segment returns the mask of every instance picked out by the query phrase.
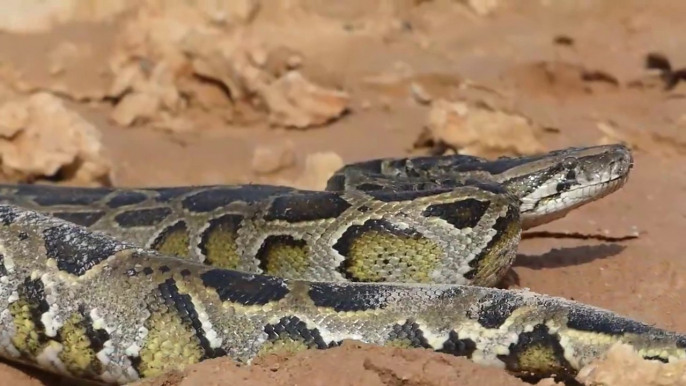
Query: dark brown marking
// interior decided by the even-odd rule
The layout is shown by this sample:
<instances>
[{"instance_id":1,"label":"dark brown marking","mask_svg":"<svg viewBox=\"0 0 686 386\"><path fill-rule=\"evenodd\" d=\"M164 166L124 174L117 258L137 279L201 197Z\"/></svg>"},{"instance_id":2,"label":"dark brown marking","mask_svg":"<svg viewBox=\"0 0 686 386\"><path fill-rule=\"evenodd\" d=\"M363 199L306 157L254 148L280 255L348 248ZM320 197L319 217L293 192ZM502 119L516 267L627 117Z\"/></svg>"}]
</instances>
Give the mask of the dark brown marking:
<instances>
[{"instance_id":1,"label":"dark brown marking","mask_svg":"<svg viewBox=\"0 0 686 386\"><path fill-rule=\"evenodd\" d=\"M98 233L92 233L83 228L75 227L71 224L63 224L43 230L46 252L48 257L56 260L58 269L77 276L81 276L91 268L109 257L118 251L125 249L127 246L116 242L105 235Z\"/></svg>"},{"instance_id":2,"label":"dark brown marking","mask_svg":"<svg viewBox=\"0 0 686 386\"><path fill-rule=\"evenodd\" d=\"M567 191L571 189L574 185L577 185L577 183L573 181L563 181L565 182L561 182L556 185L556 190L558 193L562 193Z\"/></svg>"},{"instance_id":3,"label":"dark brown marking","mask_svg":"<svg viewBox=\"0 0 686 386\"><path fill-rule=\"evenodd\" d=\"M509 345L509 353L506 355L498 355L498 358L505 363L506 369L515 374L533 379L540 379L548 377L554 374L559 378L558 381L576 373L574 367L568 362L564 356L564 350L561 345L557 334L550 334L547 326L538 323L533 329L533 331L520 333L518 343Z\"/></svg>"},{"instance_id":4,"label":"dark brown marking","mask_svg":"<svg viewBox=\"0 0 686 386\"><path fill-rule=\"evenodd\" d=\"M384 186L380 185L381 184L367 183L363 183L356 186L355 187L356 189L361 190L366 192L375 191L379 191L384 190Z\"/></svg>"},{"instance_id":5,"label":"dark brown marking","mask_svg":"<svg viewBox=\"0 0 686 386\"><path fill-rule=\"evenodd\" d=\"M147 266L143 268L143 273L146 275L150 275L154 273L154 271L151 267L147 267Z\"/></svg>"},{"instance_id":6,"label":"dark brown marking","mask_svg":"<svg viewBox=\"0 0 686 386\"><path fill-rule=\"evenodd\" d=\"M279 260L284 258L279 252L283 247L304 250L308 243L304 240L296 239L289 235L269 235L263 242L255 257L260 262L259 267L264 272L273 272L273 268L278 265Z\"/></svg>"},{"instance_id":7,"label":"dark brown marking","mask_svg":"<svg viewBox=\"0 0 686 386\"><path fill-rule=\"evenodd\" d=\"M146 201L148 197L146 194L140 192L130 191L124 191L120 192L117 192L116 195L107 201L107 206L113 209L136 204Z\"/></svg>"},{"instance_id":8,"label":"dark brown marking","mask_svg":"<svg viewBox=\"0 0 686 386\"><path fill-rule=\"evenodd\" d=\"M35 307L35 310L32 310L32 315L39 321L40 321L42 314L48 311L50 307L46 300L44 284L41 279L32 280L29 278L25 278L23 285L18 286L18 296L28 301L31 305ZM42 323L40 323L41 327Z\"/></svg>"},{"instance_id":9,"label":"dark brown marking","mask_svg":"<svg viewBox=\"0 0 686 386\"><path fill-rule=\"evenodd\" d=\"M553 40L554 43L558 45L567 46L573 46L574 44L574 39L568 36L564 35L557 35Z\"/></svg>"},{"instance_id":10,"label":"dark brown marking","mask_svg":"<svg viewBox=\"0 0 686 386\"><path fill-rule=\"evenodd\" d=\"M118 225L124 228L130 228L140 226L153 226L158 224L170 215L172 214L172 210L167 207L160 207L156 208L152 208L140 209L123 212L115 216L114 219Z\"/></svg>"},{"instance_id":11,"label":"dark brown marking","mask_svg":"<svg viewBox=\"0 0 686 386\"><path fill-rule=\"evenodd\" d=\"M200 213L211 212L219 208L224 207L233 202L240 201L248 203L255 203L275 196L288 194L294 190L293 188L267 185L247 185L234 188L218 188L200 191L183 199L182 206L187 210Z\"/></svg>"},{"instance_id":12,"label":"dark brown marking","mask_svg":"<svg viewBox=\"0 0 686 386\"><path fill-rule=\"evenodd\" d=\"M354 163L347 165L337 171L340 172L348 172L351 170L364 172L364 174L382 174L384 164L388 164L390 160L392 163L392 159L375 159L371 160Z\"/></svg>"},{"instance_id":13,"label":"dark brown marking","mask_svg":"<svg viewBox=\"0 0 686 386\"><path fill-rule=\"evenodd\" d=\"M389 337L390 340L400 340L409 342L410 346L414 348L432 348L423 334L423 332L418 324L412 320L408 320L403 325L397 324L394 325Z\"/></svg>"},{"instance_id":14,"label":"dark brown marking","mask_svg":"<svg viewBox=\"0 0 686 386\"><path fill-rule=\"evenodd\" d=\"M155 200L160 203L168 203L181 196L203 190L210 187L197 187L190 186L186 187L160 188L150 189L157 193Z\"/></svg>"},{"instance_id":15,"label":"dark brown marking","mask_svg":"<svg viewBox=\"0 0 686 386\"><path fill-rule=\"evenodd\" d=\"M101 200L113 191L108 188L85 188L41 185L25 185L17 185L17 196L28 196L33 197L33 201L42 206L66 206L70 205L83 206L91 205Z\"/></svg>"},{"instance_id":16,"label":"dark brown marking","mask_svg":"<svg viewBox=\"0 0 686 386\"><path fill-rule=\"evenodd\" d=\"M218 269L212 269L200 275L204 285L215 290L222 301L229 301L247 306L254 305L264 305L273 301L278 301L284 298L289 292L287 285L283 279L276 277L247 274L237 271Z\"/></svg>"},{"instance_id":17,"label":"dark brown marking","mask_svg":"<svg viewBox=\"0 0 686 386\"><path fill-rule=\"evenodd\" d=\"M371 210L371 208L365 205L363 205L359 207L358 206L357 210L362 213L365 213Z\"/></svg>"},{"instance_id":18,"label":"dark brown marking","mask_svg":"<svg viewBox=\"0 0 686 386\"><path fill-rule=\"evenodd\" d=\"M660 331L651 326L618 316L606 311L600 311L583 307L575 307L569 310L567 325L570 328L581 331L585 331L605 334L613 336L621 336L626 334L649 335L663 335Z\"/></svg>"},{"instance_id":19,"label":"dark brown marking","mask_svg":"<svg viewBox=\"0 0 686 386\"><path fill-rule=\"evenodd\" d=\"M4 264L5 256L2 254L0 254L0 277L7 276L8 274L7 268L6 268Z\"/></svg>"},{"instance_id":20,"label":"dark brown marking","mask_svg":"<svg viewBox=\"0 0 686 386\"><path fill-rule=\"evenodd\" d=\"M209 341L206 336L193 302L190 295L180 293L176 285L176 281L172 279L168 279L158 286L159 291L167 306L176 310L183 323L191 326L197 337L204 352L204 356L201 360L224 356L228 353L221 348L212 348Z\"/></svg>"},{"instance_id":21,"label":"dark brown marking","mask_svg":"<svg viewBox=\"0 0 686 386\"><path fill-rule=\"evenodd\" d=\"M477 307L471 308L468 314L472 319L476 319L484 328L494 329L498 328L511 316L513 312L524 304L524 300L520 296L515 297L509 294L498 292L491 292L478 300Z\"/></svg>"},{"instance_id":22,"label":"dark brown marking","mask_svg":"<svg viewBox=\"0 0 686 386\"><path fill-rule=\"evenodd\" d=\"M335 172L329 179L327 182L326 190L331 191L337 191L344 190L346 181L350 172L362 172L363 175L380 175L382 171L382 167L383 159L378 159L374 160L366 161L346 165Z\"/></svg>"},{"instance_id":23,"label":"dark brown marking","mask_svg":"<svg viewBox=\"0 0 686 386\"><path fill-rule=\"evenodd\" d=\"M190 236L186 221L180 220L160 232L151 244L150 248L154 249L164 255L173 256L186 257L189 255L190 241Z\"/></svg>"},{"instance_id":24,"label":"dark brown marking","mask_svg":"<svg viewBox=\"0 0 686 386\"><path fill-rule=\"evenodd\" d=\"M264 217L265 221L272 221L279 220L294 223L306 221L313 221L325 219L336 218L352 206L336 193L330 192L308 192L298 194L282 196L275 198Z\"/></svg>"},{"instance_id":25,"label":"dark brown marking","mask_svg":"<svg viewBox=\"0 0 686 386\"><path fill-rule=\"evenodd\" d=\"M465 200L459 200L455 202L430 205L421 214L426 217L438 217L446 221L458 229L472 228L476 227L481 219L488 209L490 205L490 201L482 201L470 198Z\"/></svg>"},{"instance_id":26,"label":"dark brown marking","mask_svg":"<svg viewBox=\"0 0 686 386\"><path fill-rule=\"evenodd\" d=\"M436 351L460 357L472 358L471 357L475 350L476 352L476 343L472 340L467 338L465 339L460 339L458 333L453 330L449 334L449 338L443 344L442 348Z\"/></svg>"},{"instance_id":27,"label":"dark brown marking","mask_svg":"<svg viewBox=\"0 0 686 386\"><path fill-rule=\"evenodd\" d=\"M18 214L11 206L7 205L0 205L0 219L2 223L4 226L8 226L12 224L15 220L18 215Z\"/></svg>"},{"instance_id":28,"label":"dark brown marking","mask_svg":"<svg viewBox=\"0 0 686 386\"><path fill-rule=\"evenodd\" d=\"M93 211L91 212L55 212L51 213L52 216L57 217L63 220L82 226L89 227L93 225L99 221L105 214L104 212L100 211Z\"/></svg>"},{"instance_id":29,"label":"dark brown marking","mask_svg":"<svg viewBox=\"0 0 686 386\"><path fill-rule=\"evenodd\" d=\"M340 191L345 190L345 188L346 176L342 174L333 174L335 175L331 176L327 182L327 186L326 186L325 190L330 191Z\"/></svg>"},{"instance_id":30,"label":"dark brown marking","mask_svg":"<svg viewBox=\"0 0 686 386\"><path fill-rule=\"evenodd\" d=\"M278 323L274 324L269 324L264 327L264 331L268 336L268 341L273 342L282 339L289 339L295 341L300 341L310 349L326 349L332 346L324 341L318 329L308 329L306 323L294 316L287 317L282 317Z\"/></svg>"},{"instance_id":31,"label":"dark brown marking","mask_svg":"<svg viewBox=\"0 0 686 386\"><path fill-rule=\"evenodd\" d=\"M658 361L664 363L669 363L669 361L668 359L657 356L642 356L643 359L647 360L651 360Z\"/></svg>"},{"instance_id":32,"label":"dark brown marking","mask_svg":"<svg viewBox=\"0 0 686 386\"><path fill-rule=\"evenodd\" d=\"M328 283L311 283L308 293L310 298L317 307L321 307L330 308L337 312L364 311L378 309L384 309L386 305L383 292L375 285L370 285L364 284L351 286L343 284L339 285Z\"/></svg>"}]
</instances>

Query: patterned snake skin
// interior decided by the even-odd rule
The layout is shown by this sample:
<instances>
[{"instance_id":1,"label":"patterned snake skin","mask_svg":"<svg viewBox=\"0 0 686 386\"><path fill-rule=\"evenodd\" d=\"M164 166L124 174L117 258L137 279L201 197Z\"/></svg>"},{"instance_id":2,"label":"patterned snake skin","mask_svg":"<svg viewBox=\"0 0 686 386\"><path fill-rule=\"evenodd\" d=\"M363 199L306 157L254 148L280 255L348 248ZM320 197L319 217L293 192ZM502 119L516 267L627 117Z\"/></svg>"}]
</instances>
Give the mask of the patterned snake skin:
<instances>
[{"instance_id":1,"label":"patterned snake skin","mask_svg":"<svg viewBox=\"0 0 686 386\"><path fill-rule=\"evenodd\" d=\"M429 349L468 358L480 364L501 367L518 376L573 378L581 367L602 355L618 340L633 345L645 358L669 361L686 357L686 338L589 306L528 292L492 288L510 268L522 230L560 218L571 210L618 190L626 181L633 162L629 150L619 145L560 150L538 156L489 160L463 156L376 160L347 166L331 177L326 191L300 191L283 187L254 185L144 189L88 189L25 185L0 187L0 357L78 378L121 385L222 355L244 363L273 352L331 348L350 338L374 344Z\"/></svg>"}]
</instances>

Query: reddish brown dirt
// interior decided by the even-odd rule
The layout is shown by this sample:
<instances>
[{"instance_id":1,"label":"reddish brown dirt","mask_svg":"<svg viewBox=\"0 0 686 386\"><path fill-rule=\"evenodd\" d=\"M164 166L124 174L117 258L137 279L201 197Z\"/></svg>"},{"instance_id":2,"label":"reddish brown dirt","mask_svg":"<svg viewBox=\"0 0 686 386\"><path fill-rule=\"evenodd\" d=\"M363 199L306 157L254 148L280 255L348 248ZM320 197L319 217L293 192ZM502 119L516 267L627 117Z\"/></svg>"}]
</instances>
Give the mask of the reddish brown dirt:
<instances>
[{"instance_id":1,"label":"reddish brown dirt","mask_svg":"<svg viewBox=\"0 0 686 386\"><path fill-rule=\"evenodd\" d=\"M223 123L198 113L192 116L204 129L184 134L172 134L146 127L120 128L107 119L111 108L102 103L66 102L103 132L105 146L115 165L117 186L159 186L245 182L256 179L249 171L254 148L290 139L296 150L296 167L266 179L273 181L289 180L298 174L308 153L332 150L348 162L380 157L405 155L425 124L429 108L412 100L407 86L371 87L362 80L368 75L392 73L403 62L434 97L456 95L473 100L505 95L506 105L549 129L541 138L548 149L598 143L603 136L596 124L611 121L635 148L635 167L629 182L621 191L538 230L578 232L589 235L625 236L639 230L639 238L620 242L536 238L523 240L515 270L518 286L599 306L667 329L686 332L686 319L682 315L686 270L681 235L686 226L686 169L682 168L686 159L686 101L682 84L667 92L657 80L644 81L657 87L631 87L629 82L645 78L644 57L654 50L665 54L676 68L686 64L686 27L683 21L686 3L678 0L655 2L634 0L589 2L569 0L545 6L528 1L504 2L492 16L476 16L454 2L436 0L405 7L397 19L401 27L380 33L321 34L313 33L290 36L287 45L302 52L306 58L305 74L322 84L343 86L352 95L352 112L336 122L307 130L273 129L264 124L243 126ZM322 353L306 353L257 365L252 369L237 367L227 361L213 360L147 385L256 385L260 384L339 385L520 385L520 381L494 369L483 369L464 360L416 351L347 346ZM0 34L0 61L25 69L25 77L37 85L47 81L43 66L46 48L66 39L97 46L88 62L80 62L69 78L73 88L99 88L98 70L106 65L105 56L118 24L81 24L68 24L49 33L34 35ZM310 0L309 6L331 25L353 24L381 2L351 2L347 8ZM27 372L0 366L0 385L57 385L56 381L41 381ZM459 90L451 85L469 79L495 91ZM258 23L287 22L283 16L266 8ZM582 71L606 74L597 80L581 79Z\"/></svg>"}]
</instances>

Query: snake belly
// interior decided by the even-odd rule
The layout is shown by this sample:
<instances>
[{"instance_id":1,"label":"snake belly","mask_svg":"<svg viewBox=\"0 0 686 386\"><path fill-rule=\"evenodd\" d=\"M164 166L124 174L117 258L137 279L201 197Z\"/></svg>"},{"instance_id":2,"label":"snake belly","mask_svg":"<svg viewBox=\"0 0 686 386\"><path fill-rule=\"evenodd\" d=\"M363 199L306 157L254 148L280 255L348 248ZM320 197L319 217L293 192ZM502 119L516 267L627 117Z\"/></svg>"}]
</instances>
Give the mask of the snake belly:
<instances>
[{"instance_id":1,"label":"snake belly","mask_svg":"<svg viewBox=\"0 0 686 386\"><path fill-rule=\"evenodd\" d=\"M632 345L646 358L667 361L683 358L686 338L602 310L529 292L488 288L500 279L513 260L521 230L560 218L571 210L613 192L624 184L633 162L626 147L617 145L563 150L534 157L489 161L468 157L373 161L349 166L333 176L327 191L317 192L262 185L131 189L91 189L22 185L0 187L0 356L75 377L122 384L223 355L243 363L272 352L331 348L348 338L381 345L423 348L466 357L478 363L501 367L517 375L569 378L619 340Z\"/></svg>"}]
</instances>

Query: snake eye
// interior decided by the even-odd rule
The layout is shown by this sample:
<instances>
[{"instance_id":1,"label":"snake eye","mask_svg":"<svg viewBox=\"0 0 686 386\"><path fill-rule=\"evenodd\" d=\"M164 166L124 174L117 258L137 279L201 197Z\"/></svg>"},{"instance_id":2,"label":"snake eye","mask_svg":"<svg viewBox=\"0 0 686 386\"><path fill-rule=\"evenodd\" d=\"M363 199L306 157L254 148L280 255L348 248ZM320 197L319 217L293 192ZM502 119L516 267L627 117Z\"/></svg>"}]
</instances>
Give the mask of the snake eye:
<instances>
[{"instance_id":1,"label":"snake eye","mask_svg":"<svg viewBox=\"0 0 686 386\"><path fill-rule=\"evenodd\" d=\"M578 164L578 160L574 157L566 157L562 162L562 166L567 169L571 169L576 168L576 167Z\"/></svg>"}]
</instances>

